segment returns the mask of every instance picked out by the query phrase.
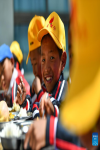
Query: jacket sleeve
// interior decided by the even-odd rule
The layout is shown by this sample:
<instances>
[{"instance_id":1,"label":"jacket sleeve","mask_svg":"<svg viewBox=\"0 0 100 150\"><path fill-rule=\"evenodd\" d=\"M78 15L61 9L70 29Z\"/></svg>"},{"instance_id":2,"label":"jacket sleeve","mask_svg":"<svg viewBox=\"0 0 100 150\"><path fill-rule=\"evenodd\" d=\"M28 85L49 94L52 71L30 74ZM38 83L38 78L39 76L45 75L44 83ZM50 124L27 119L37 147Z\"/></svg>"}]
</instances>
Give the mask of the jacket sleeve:
<instances>
[{"instance_id":1,"label":"jacket sleeve","mask_svg":"<svg viewBox=\"0 0 100 150\"><path fill-rule=\"evenodd\" d=\"M40 102L42 97L45 92L44 92L42 88L37 95L37 101Z\"/></svg>"},{"instance_id":2,"label":"jacket sleeve","mask_svg":"<svg viewBox=\"0 0 100 150\"><path fill-rule=\"evenodd\" d=\"M32 112L32 104L31 97L28 95L27 94L25 100L22 105L19 106L25 108L26 108L27 111Z\"/></svg>"},{"instance_id":3,"label":"jacket sleeve","mask_svg":"<svg viewBox=\"0 0 100 150\"><path fill-rule=\"evenodd\" d=\"M37 103L34 103L32 108L33 118L34 119L40 116L39 113L39 102L35 102Z\"/></svg>"},{"instance_id":4,"label":"jacket sleeve","mask_svg":"<svg viewBox=\"0 0 100 150\"><path fill-rule=\"evenodd\" d=\"M61 103L54 98L55 97L49 96L52 103L54 107L54 112L53 116L58 117L59 115L59 104Z\"/></svg>"},{"instance_id":5,"label":"jacket sleeve","mask_svg":"<svg viewBox=\"0 0 100 150\"><path fill-rule=\"evenodd\" d=\"M86 150L86 148L80 147L79 140L79 138L77 136L73 135L62 126L58 120L58 118L56 117L50 116L52 117L48 116L47 117L46 133L46 146L51 145L55 145L55 147L56 147L63 150L63 149L66 150Z\"/></svg>"}]
</instances>

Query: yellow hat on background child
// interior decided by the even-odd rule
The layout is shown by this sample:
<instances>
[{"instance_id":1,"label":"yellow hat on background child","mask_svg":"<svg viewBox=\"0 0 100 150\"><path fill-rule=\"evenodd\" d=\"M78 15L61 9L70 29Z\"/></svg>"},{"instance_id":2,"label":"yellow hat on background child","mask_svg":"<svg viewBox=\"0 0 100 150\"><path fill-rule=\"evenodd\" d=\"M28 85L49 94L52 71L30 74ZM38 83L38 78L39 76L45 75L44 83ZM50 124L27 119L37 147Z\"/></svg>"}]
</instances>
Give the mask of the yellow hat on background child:
<instances>
[{"instance_id":1,"label":"yellow hat on background child","mask_svg":"<svg viewBox=\"0 0 100 150\"><path fill-rule=\"evenodd\" d=\"M21 64L21 63L23 59L23 55L21 50L20 47L19 43L17 41L13 41L10 46L10 49L12 53L16 56L20 64Z\"/></svg>"},{"instance_id":2,"label":"yellow hat on background child","mask_svg":"<svg viewBox=\"0 0 100 150\"><path fill-rule=\"evenodd\" d=\"M52 12L46 20L44 28L39 31L38 36L38 40L41 41L44 35L48 34L49 33L58 47L58 48L63 50L64 52L66 49L66 45L65 30L64 25L58 14L56 12Z\"/></svg>"},{"instance_id":3,"label":"yellow hat on background child","mask_svg":"<svg viewBox=\"0 0 100 150\"><path fill-rule=\"evenodd\" d=\"M43 16L39 16L35 15L30 22L28 29L28 39L29 51L28 56L26 62L27 65L28 61L28 60L30 56L30 51L32 51L41 46L41 44L37 39L37 35L40 30L44 27L45 21L44 17Z\"/></svg>"}]
</instances>

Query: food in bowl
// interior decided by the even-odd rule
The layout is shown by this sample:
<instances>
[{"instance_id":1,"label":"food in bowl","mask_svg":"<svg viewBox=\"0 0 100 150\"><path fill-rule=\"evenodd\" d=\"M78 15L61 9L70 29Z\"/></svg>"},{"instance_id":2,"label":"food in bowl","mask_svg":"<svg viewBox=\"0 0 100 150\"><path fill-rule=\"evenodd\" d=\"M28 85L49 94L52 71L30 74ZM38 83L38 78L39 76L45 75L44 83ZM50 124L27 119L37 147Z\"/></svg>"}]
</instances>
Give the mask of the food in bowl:
<instances>
[{"instance_id":1,"label":"food in bowl","mask_svg":"<svg viewBox=\"0 0 100 150\"><path fill-rule=\"evenodd\" d=\"M14 114L13 115L11 111L9 114L9 120L10 120L14 119L15 115Z\"/></svg>"},{"instance_id":2,"label":"food in bowl","mask_svg":"<svg viewBox=\"0 0 100 150\"><path fill-rule=\"evenodd\" d=\"M27 113L26 109L23 109L22 106L18 115L20 117L27 117Z\"/></svg>"},{"instance_id":3,"label":"food in bowl","mask_svg":"<svg viewBox=\"0 0 100 150\"><path fill-rule=\"evenodd\" d=\"M9 112L13 112L20 111L20 108L19 103L18 105L15 101L13 104L12 110Z\"/></svg>"},{"instance_id":4,"label":"food in bowl","mask_svg":"<svg viewBox=\"0 0 100 150\"><path fill-rule=\"evenodd\" d=\"M12 122L8 122L10 123L6 124L2 131L0 132L0 136L3 137L8 137L6 138L11 137L20 137L22 133L21 129L18 127L20 126L18 126Z\"/></svg>"}]
</instances>

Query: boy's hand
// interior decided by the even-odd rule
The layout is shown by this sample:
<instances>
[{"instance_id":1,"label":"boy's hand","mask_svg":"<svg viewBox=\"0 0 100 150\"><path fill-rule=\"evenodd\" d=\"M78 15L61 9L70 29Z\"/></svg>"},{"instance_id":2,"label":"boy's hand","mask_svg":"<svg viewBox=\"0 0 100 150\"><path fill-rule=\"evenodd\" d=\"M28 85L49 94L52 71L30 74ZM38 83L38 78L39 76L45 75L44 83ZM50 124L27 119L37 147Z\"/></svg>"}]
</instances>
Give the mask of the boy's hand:
<instances>
[{"instance_id":1,"label":"boy's hand","mask_svg":"<svg viewBox=\"0 0 100 150\"><path fill-rule=\"evenodd\" d=\"M50 99L50 97L47 98L47 94L49 94L45 92L43 96L42 97L40 104L39 111L40 117L43 117L43 115L47 116L48 115L53 115L54 113L54 107ZM44 113L45 113L45 114L44 115Z\"/></svg>"},{"instance_id":2,"label":"boy's hand","mask_svg":"<svg viewBox=\"0 0 100 150\"><path fill-rule=\"evenodd\" d=\"M34 90L37 95L38 93L41 89L42 89L41 84L39 77L36 76L32 84L32 93Z\"/></svg>"},{"instance_id":3,"label":"boy's hand","mask_svg":"<svg viewBox=\"0 0 100 150\"><path fill-rule=\"evenodd\" d=\"M45 146L46 144L46 140L45 142L46 136L46 124L47 120L45 119L38 119L40 120L35 120L31 125L26 135L24 143L24 148L27 149L28 141L31 148L32 149L36 149L37 150Z\"/></svg>"},{"instance_id":4,"label":"boy's hand","mask_svg":"<svg viewBox=\"0 0 100 150\"><path fill-rule=\"evenodd\" d=\"M20 77L20 84L18 86L17 93L17 97L16 104L17 102L20 106L25 100L26 96L26 89L22 79L22 77Z\"/></svg>"}]
</instances>

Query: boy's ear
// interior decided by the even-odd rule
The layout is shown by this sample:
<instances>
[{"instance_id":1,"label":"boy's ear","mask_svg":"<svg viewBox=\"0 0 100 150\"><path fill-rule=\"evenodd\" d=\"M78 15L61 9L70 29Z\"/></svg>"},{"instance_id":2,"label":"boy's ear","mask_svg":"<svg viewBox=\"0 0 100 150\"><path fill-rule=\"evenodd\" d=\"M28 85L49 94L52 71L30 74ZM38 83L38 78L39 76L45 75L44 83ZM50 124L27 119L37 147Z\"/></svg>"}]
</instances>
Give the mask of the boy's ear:
<instances>
[{"instance_id":1,"label":"boy's ear","mask_svg":"<svg viewBox=\"0 0 100 150\"><path fill-rule=\"evenodd\" d=\"M13 58L9 59L11 60L11 63L14 67L14 59Z\"/></svg>"},{"instance_id":2,"label":"boy's ear","mask_svg":"<svg viewBox=\"0 0 100 150\"><path fill-rule=\"evenodd\" d=\"M62 54L61 59L62 63L62 67L61 70L63 71L64 68L66 64L67 57L67 53L64 51Z\"/></svg>"}]
</instances>

